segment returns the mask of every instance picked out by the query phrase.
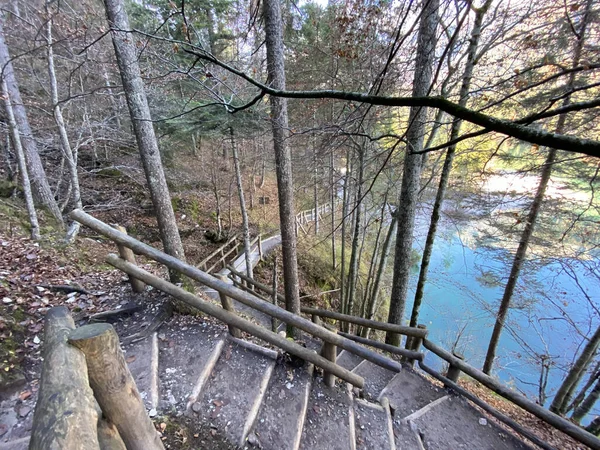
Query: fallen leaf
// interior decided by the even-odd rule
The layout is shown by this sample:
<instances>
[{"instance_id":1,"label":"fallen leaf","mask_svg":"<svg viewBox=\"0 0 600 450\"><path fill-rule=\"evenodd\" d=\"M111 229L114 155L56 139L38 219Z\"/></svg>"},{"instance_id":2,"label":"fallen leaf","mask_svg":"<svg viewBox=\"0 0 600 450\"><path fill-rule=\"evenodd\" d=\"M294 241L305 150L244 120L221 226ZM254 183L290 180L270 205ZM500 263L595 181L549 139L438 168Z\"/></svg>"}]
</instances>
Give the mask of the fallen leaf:
<instances>
[{"instance_id":1,"label":"fallen leaf","mask_svg":"<svg viewBox=\"0 0 600 450\"><path fill-rule=\"evenodd\" d=\"M131 363L131 362L135 361L136 357L135 355L130 355L132 356L129 356L126 360L127 363Z\"/></svg>"}]
</instances>

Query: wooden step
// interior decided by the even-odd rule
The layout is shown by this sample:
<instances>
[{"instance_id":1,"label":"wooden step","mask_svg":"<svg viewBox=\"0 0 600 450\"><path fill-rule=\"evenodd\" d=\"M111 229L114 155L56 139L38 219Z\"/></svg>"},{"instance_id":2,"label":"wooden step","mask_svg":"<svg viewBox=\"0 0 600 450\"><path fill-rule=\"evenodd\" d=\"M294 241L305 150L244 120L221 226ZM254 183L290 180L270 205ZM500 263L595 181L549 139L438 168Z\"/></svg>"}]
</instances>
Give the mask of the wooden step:
<instances>
[{"instance_id":1,"label":"wooden step","mask_svg":"<svg viewBox=\"0 0 600 450\"><path fill-rule=\"evenodd\" d=\"M514 436L494 424L489 418L469 404L465 399L451 395L447 400L439 403L422 414L412 420L421 435L427 450L458 449L487 450L531 450L531 448Z\"/></svg>"},{"instance_id":2,"label":"wooden step","mask_svg":"<svg viewBox=\"0 0 600 450\"><path fill-rule=\"evenodd\" d=\"M259 442L258 446L264 450L295 450L299 447L312 384L313 366L303 367L295 367L282 361L276 365L260 410L253 434L247 441L255 443Z\"/></svg>"},{"instance_id":3,"label":"wooden step","mask_svg":"<svg viewBox=\"0 0 600 450\"><path fill-rule=\"evenodd\" d=\"M343 349L337 356L336 363L341 366L348 370L352 370L364 360L359 356L355 355Z\"/></svg>"},{"instance_id":4,"label":"wooden step","mask_svg":"<svg viewBox=\"0 0 600 450\"><path fill-rule=\"evenodd\" d=\"M249 432L255 421L264 395L276 361L276 353L250 343L229 338L197 402L192 406L192 410L199 415L203 425L214 427L222 431L229 440L238 445L243 446Z\"/></svg>"},{"instance_id":5,"label":"wooden step","mask_svg":"<svg viewBox=\"0 0 600 450\"><path fill-rule=\"evenodd\" d=\"M300 449L311 450L355 450L354 414L352 398L346 387L346 383L329 388L324 385L321 378L316 378L314 382L310 397L300 445Z\"/></svg>"},{"instance_id":6,"label":"wooden step","mask_svg":"<svg viewBox=\"0 0 600 450\"><path fill-rule=\"evenodd\" d=\"M388 409L378 404L373 403L360 399L354 399L355 430L356 432L356 448L359 450L395 450L395 444L392 425L391 416Z\"/></svg>"},{"instance_id":7,"label":"wooden step","mask_svg":"<svg viewBox=\"0 0 600 450\"><path fill-rule=\"evenodd\" d=\"M362 396L369 401L374 402L378 399L382 391L394 377L396 373L386 369L371 362L366 360L364 360L351 371L363 377L365 381L365 384L362 390Z\"/></svg>"},{"instance_id":8,"label":"wooden step","mask_svg":"<svg viewBox=\"0 0 600 450\"><path fill-rule=\"evenodd\" d=\"M445 395L446 392L442 389L435 386L430 382L412 369L405 367L402 371L395 375L394 377L383 390L380 395L380 401L384 396L388 399L394 413L394 420L404 418L426 406L432 402Z\"/></svg>"},{"instance_id":9,"label":"wooden step","mask_svg":"<svg viewBox=\"0 0 600 450\"><path fill-rule=\"evenodd\" d=\"M142 399L147 409L151 411L156 409L158 405L158 340L157 333L154 333L142 341L124 346L124 356Z\"/></svg>"},{"instance_id":10,"label":"wooden step","mask_svg":"<svg viewBox=\"0 0 600 450\"><path fill-rule=\"evenodd\" d=\"M212 326L207 323L198 323L183 327L165 324L158 334L159 358L160 363L159 368L159 409L164 412L184 411L195 401L214 366L220 354L226 335L222 328Z\"/></svg>"}]
</instances>

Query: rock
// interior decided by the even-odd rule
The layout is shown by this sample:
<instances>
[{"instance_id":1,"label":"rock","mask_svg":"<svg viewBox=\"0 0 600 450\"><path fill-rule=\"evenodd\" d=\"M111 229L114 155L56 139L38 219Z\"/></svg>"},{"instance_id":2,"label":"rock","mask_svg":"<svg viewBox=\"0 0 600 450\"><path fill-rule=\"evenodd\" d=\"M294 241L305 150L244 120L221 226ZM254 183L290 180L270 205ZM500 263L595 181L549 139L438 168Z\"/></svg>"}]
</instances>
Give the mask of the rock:
<instances>
[{"instance_id":1,"label":"rock","mask_svg":"<svg viewBox=\"0 0 600 450\"><path fill-rule=\"evenodd\" d=\"M25 418L31 412L32 408L27 406L23 406L19 409L18 413L21 418Z\"/></svg>"},{"instance_id":2,"label":"rock","mask_svg":"<svg viewBox=\"0 0 600 450\"><path fill-rule=\"evenodd\" d=\"M487 424L488 423L486 418L480 418L479 420L479 424L483 426L486 426Z\"/></svg>"},{"instance_id":3,"label":"rock","mask_svg":"<svg viewBox=\"0 0 600 450\"><path fill-rule=\"evenodd\" d=\"M152 408L149 412L149 417L155 417L157 415L157 411L156 408Z\"/></svg>"},{"instance_id":4,"label":"rock","mask_svg":"<svg viewBox=\"0 0 600 450\"><path fill-rule=\"evenodd\" d=\"M199 413L201 411L202 405L198 402L196 402L192 404L192 409L195 413Z\"/></svg>"},{"instance_id":5,"label":"rock","mask_svg":"<svg viewBox=\"0 0 600 450\"><path fill-rule=\"evenodd\" d=\"M247 441L248 443L254 447L260 449L262 449L262 446L258 438L255 433L252 433L248 436Z\"/></svg>"},{"instance_id":6,"label":"rock","mask_svg":"<svg viewBox=\"0 0 600 450\"><path fill-rule=\"evenodd\" d=\"M2 301L5 304L9 304L13 303L13 300L7 297L4 297Z\"/></svg>"}]
</instances>

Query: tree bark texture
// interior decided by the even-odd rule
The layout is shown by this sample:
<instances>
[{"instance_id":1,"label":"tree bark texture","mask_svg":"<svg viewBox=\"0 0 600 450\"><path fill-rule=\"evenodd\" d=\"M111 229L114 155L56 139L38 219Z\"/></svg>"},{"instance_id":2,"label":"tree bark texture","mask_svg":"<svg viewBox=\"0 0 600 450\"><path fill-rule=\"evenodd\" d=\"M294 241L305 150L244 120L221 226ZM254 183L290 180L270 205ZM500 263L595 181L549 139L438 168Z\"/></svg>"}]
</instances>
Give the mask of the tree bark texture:
<instances>
[{"instance_id":1,"label":"tree bark texture","mask_svg":"<svg viewBox=\"0 0 600 450\"><path fill-rule=\"evenodd\" d=\"M31 239L38 240L41 238L38 220L33 198L28 170L17 124L15 120L13 107L10 96L7 93L7 85L4 79L2 81L2 92L4 99L9 131L14 147L18 165L25 202L31 228Z\"/></svg>"},{"instance_id":2,"label":"tree bark texture","mask_svg":"<svg viewBox=\"0 0 600 450\"><path fill-rule=\"evenodd\" d=\"M483 368L483 373L490 374L494 365L498 343L504 326L523 263L525 259L530 239L533 234L536 223L557 154L557 149L549 149L542 171L538 187L525 223L518 247L514 257L508 281L503 294L488 347ZM585 38L585 34L593 0L588 0L580 28L579 35L574 50L572 67L578 67ZM565 107L571 103L571 91L575 83L575 72L571 72L566 85L566 94L561 106ZM557 120L556 133L563 133L565 126L567 115L562 113ZM566 401L565 407L570 402Z\"/></svg>"},{"instance_id":3,"label":"tree bark texture","mask_svg":"<svg viewBox=\"0 0 600 450\"><path fill-rule=\"evenodd\" d=\"M130 30L128 17L122 0L104 0L108 20L111 30L112 39L135 135L158 223L160 234L166 253L180 259L185 260L184 250L179 234L157 142L141 75L134 41L132 35L123 30ZM170 276L173 281L178 281L179 277L175 272L171 271Z\"/></svg>"},{"instance_id":4,"label":"tree bark texture","mask_svg":"<svg viewBox=\"0 0 600 450\"><path fill-rule=\"evenodd\" d=\"M46 0L45 9L48 16L46 24L47 61L52 105L54 118L59 134L61 149L67 163L69 174L69 179L71 186L71 203L72 209L82 209L82 204L77 165L70 143L67 131L59 101L58 90L58 86L54 62L52 27L53 21L48 0ZM73 220L69 225L65 239L67 243L73 242L77 235L79 230L79 223Z\"/></svg>"},{"instance_id":5,"label":"tree bark texture","mask_svg":"<svg viewBox=\"0 0 600 450\"><path fill-rule=\"evenodd\" d=\"M282 242L283 270L284 286L287 310L300 315L299 289L295 225L291 153L286 141L288 129L287 99L271 96L270 101L274 152L275 156L279 203L280 227ZM265 0L263 4L267 57L267 69L270 85L277 89L285 89L284 47L282 33L283 25L279 0ZM288 333L293 333L292 329L288 326Z\"/></svg>"},{"instance_id":6,"label":"tree bark texture","mask_svg":"<svg viewBox=\"0 0 600 450\"><path fill-rule=\"evenodd\" d=\"M354 222L351 252L349 267L346 309L345 314L353 315L353 309L355 298L358 275L359 251L359 244L361 229L361 207L362 187L364 171L364 158L365 148L359 148L358 177L356 188L356 202L354 206L355 210Z\"/></svg>"},{"instance_id":7,"label":"tree bark texture","mask_svg":"<svg viewBox=\"0 0 600 450\"><path fill-rule=\"evenodd\" d=\"M80 350L85 356L89 377L89 383L105 417L116 426L122 439L128 450L163 450L164 446L152 422L146 413L146 409L129 370L120 347L119 339L111 324L102 323L83 326L71 332L68 339L69 344Z\"/></svg>"},{"instance_id":8,"label":"tree bark texture","mask_svg":"<svg viewBox=\"0 0 600 450\"><path fill-rule=\"evenodd\" d=\"M426 108L418 107L411 107L409 118L409 126L406 137L407 142L401 191L397 212L398 218L392 288L388 318L388 322L398 324L403 323L410 270L410 263L417 198L420 185L421 166L422 156L416 152L422 150L424 138L425 126L427 119ZM418 37L417 53L412 95L416 97L428 96L431 81L436 42L436 29L438 22L438 14L439 0L430 0L424 3L424 9L421 16ZM386 336L386 343L393 345L400 345L400 336L389 332Z\"/></svg>"},{"instance_id":9,"label":"tree bark texture","mask_svg":"<svg viewBox=\"0 0 600 450\"><path fill-rule=\"evenodd\" d=\"M234 131L232 127L229 128L230 133L231 145L233 159L240 204L242 218L242 222L244 245L244 249L246 269L246 273L249 278L253 278L253 271L251 257L250 233L248 216L244 194L240 163L235 138Z\"/></svg>"},{"instance_id":10,"label":"tree bark texture","mask_svg":"<svg viewBox=\"0 0 600 450\"><path fill-rule=\"evenodd\" d=\"M451 145L447 151L435 199L424 249L410 321L410 326L417 326L420 308L427 279L427 275L441 211L449 180L456 149L456 145ZM467 52L467 59L463 75L460 93L459 106L466 106L468 99L473 71L476 62L477 52L483 19L492 1L487 0L485 4L477 10ZM450 142L459 136L462 123L461 119L455 119L452 124ZM431 131L433 136L436 131ZM431 135L429 140L433 142Z\"/></svg>"},{"instance_id":11,"label":"tree bark texture","mask_svg":"<svg viewBox=\"0 0 600 450\"><path fill-rule=\"evenodd\" d=\"M74 322L65 306L51 308L46 315L44 328L43 365L39 392L34 414L31 440L29 446L29 450L78 450L99 449L97 430L98 422L97 406L88 382L88 373L85 357L80 351L67 344L67 337L75 328Z\"/></svg>"},{"instance_id":12,"label":"tree bark texture","mask_svg":"<svg viewBox=\"0 0 600 450\"><path fill-rule=\"evenodd\" d=\"M549 410L557 414L564 414L574 394L576 388L578 384L583 377L586 371L600 346L600 325L586 344L561 384L551 404Z\"/></svg>"},{"instance_id":13,"label":"tree bark texture","mask_svg":"<svg viewBox=\"0 0 600 450\"><path fill-rule=\"evenodd\" d=\"M62 227L63 223L62 215L49 185L41 159L39 155L37 145L33 137L26 110L21 97L20 92L7 46L4 37L4 20L0 16L0 65L3 69L3 76L7 86L7 91L13 106L14 116L20 133L21 141L27 163L33 193L37 201L46 207L59 223Z\"/></svg>"}]
</instances>

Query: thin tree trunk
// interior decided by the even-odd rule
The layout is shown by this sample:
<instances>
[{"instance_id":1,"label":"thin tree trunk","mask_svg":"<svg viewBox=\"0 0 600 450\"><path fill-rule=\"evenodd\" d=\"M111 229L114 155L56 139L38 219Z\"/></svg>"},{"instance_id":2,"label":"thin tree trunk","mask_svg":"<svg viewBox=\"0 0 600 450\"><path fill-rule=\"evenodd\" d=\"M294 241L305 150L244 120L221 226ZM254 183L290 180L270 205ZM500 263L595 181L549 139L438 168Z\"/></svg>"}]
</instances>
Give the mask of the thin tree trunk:
<instances>
[{"instance_id":1,"label":"thin tree trunk","mask_svg":"<svg viewBox=\"0 0 600 450\"><path fill-rule=\"evenodd\" d=\"M407 131L407 141L401 192L397 210L398 218L394 264L394 272L388 322L396 324L403 323L410 270L410 259L411 255L417 198L420 185L421 165L422 157L418 152L422 149L427 118L427 109L420 107L411 107L409 117L409 127ZM431 81L436 42L436 29L438 22L438 14L439 0L430 0L424 3L419 30L415 71L412 95L416 97L426 96L429 92ZM386 343L398 346L400 342L400 335L393 333L386 333Z\"/></svg>"},{"instance_id":2,"label":"thin tree trunk","mask_svg":"<svg viewBox=\"0 0 600 450\"><path fill-rule=\"evenodd\" d=\"M575 423L579 424L580 422L591 410L600 397L600 379L598 379L595 384L594 387L590 393L581 404L580 406L576 408L571 418Z\"/></svg>"},{"instance_id":3,"label":"thin tree trunk","mask_svg":"<svg viewBox=\"0 0 600 450\"><path fill-rule=\"evenodd\" d=\"M76 161L71 146L68 136L58 97L58 86L54 63L52 29L53 21L48 0L45 4L45 10L47 15L46 28L47 60L52 104L54 119L58 129L61 147L64 156L67 164L71 186L71 205L73 209L81 209L82 205L81 194ZM66 243L72 243L78 234L80 226L79 222L72 220L68 227L65 239Z\"/></svg>"},{"instance_id":4,"label":"thin tree trunk","mask_svg":"<svg viewBox=\"0 0 600 450\"><path fill-rule=\"evenodd\" d=\"M28 171L17 123L16 122L10 97L8 94L7 82L3 78L2 83L2 94L4 98L5 107L8 121L8 127L11 134L19 169L25 202L31 228L31 238L34 240L40 240L40 234L39 225L34 203L33 198Z\"/></svg>"},{"instance_id":5,"label":"thin tree trunk","mask_svg":"<svg viewBox=\"0 0 600 450\"><path fill-rule=\"evenodd\" d=\"M272 122L273 144L275 154L278 188L280 223L280 228L282 239L283 269L284 286L287 310L300 315L299 283L297 263L292 171L291 160L291 153L286 141L288 125L287 99L271 96L270 101ZM274 89L285 89L284 45L282 35L282 25L281 10L279 0L264 0L263 7L267 56L267 69L271 85ZM292 327L288 326L288 335L293 335L294 331Z\"/></svg>"},{"instance_id":6,"label":"thin tree trunk","mask_svg":"<svg viewBox=\"0 0 600 450\"><path fill-rule=\"evenodd\" d=\"M313 164L314 184L313 186L314 190L313 194L314 200L314 207L315 211L314 222L315 227L314 230L315 236L319 231L319 222L318 211L319 207L318 192L318 174L317 157L316 146L313 137Z\"/></svg>"},{"instance_id":7,"label":"thin tree trunk","mask_svg":"<svg viewBox=\"0 0 600 450\"><path fill-rule=\"evenodd\" d=\"M111 92L112 88L106 67L104 66L102 73L106 88L109 90L109 94L113 111L114 123L120 131L121 127L120 112L118 103L115 98L114 94Z\"/></svg>"},{"instance_id":8,"label":"thin tree trunk","mask_svg":"<svg viewBox=\"0 0 600 450\"><path fill-rule=\"evenodd\" d=\"M131 34L121 30L130 30L127 14L122 0L104 0L114 47L128 105L134 131L152 200L162 241L166 253L184 261L185 255L179 234L157 142L151 116L137 59L136 47ZM174 283L180 280L179 274L175 271L170 271L170 278Z\"/></svg>"},{"instance_id":9,"label":"thin tree trunk","mask_svg":"<svg viewBox=\"0 0 600 450\"><path fill-rule=\"evenodd\" d=\"M361 229L361 207L362 187L364 171L365 148L359 148L358 175L358 179L356 187L356 203L354 207L355 215L351 253L349 267L347 297L347 306L345 314L353 315L354 298L356 294L356 289L358 274L358 266L359 258L358 252Z\"/></svg>"},{"instance_id":10,"label":"thin tree trunk","mask_svg":"<svg viewBox=\"0 0 600 450\"><path fill-rule=\"evenodd\" d=\"M348 185L350 173L350 156L348 151L346 155L346 172L344 176L343 187L342 212L341 233L341 263L340 272L341 270L340 279L340 313L345 314L346 308L346 288L345 284L346 276L346 263L345 259L346 255L346 223L348 212ZM341 327L343 331L347 332L347 323L342 323Z\"/></svg>"},{"instance_id":11,"label":"thin tree trunk","mask_svg":"<svg viewBox=\"0 0 600 450\"><path fill-rule=\"evenodd\" d=\"M330 156L330 174L331 196L330 200L331 222L331 234L332 256L332 267L334 271L336 267L336 244L335 231L336 227L335 220L335 208L337 196L335 180L334 179L334 154L332 149Z\"/></svg>"},{"instance_id":12,"label":"thin tree trunk","mask_svg":"<svg viewBox=\"0 0 600 450\"><path fill-rule=\"evenodd\" d=\"M513 295L526 254L530 239L533 234L539 212L552 171L557 153L557 149L550 149L543 167L539 184L530 210L526 220L525 225L512 265L508 281L506 285L497 315L494 327L488 348L483 368L484 373L489 374L492 370L496 355L496 351ZM588 0L582 21L578 40L575 47L572 67L578 67L583 46L587 24L593 0ZM571 72L566 87L567 93L562 103L563 107L569 106L571 99L570 93L575 84L575 72ZM560 134L564 132L567 114L561 114L558 119L556 133ZM563 408L569 404L570 400L565 402Z\"/></svg>"},{"instance_id":13,"label":"thin tree trunk","mask_svg":"<svg viewBox=\"0 0 600 450\"><path fill-rule=\"evenodd\" d=\"M367 311L366 319L373 319L374 315L375 315L381 282L382 277L385 272L391 248L392 236L394 235L397 222L397 218L394 213L382 248L379 266L371 291L372 293ZM369 332L369 328L364 328L362 333L363 337L368 337Z\"/></svg>"},{"instance_id":14,"label":"thin tree trunk","mask_svg":"<svg viewBox=\"0 0 600 450\"><path fill-rule=\"evenodd\" d=\"M585 398L587 392L594 383L596 379L600 378L600 361L598 361L595 366L593 370L591 371L590 376L588 380L585 384L580 390L579 394L577 395L568 407L565 412L566 413L577 408L582 403Z\"/></svg>"},{"instance_id":15,"label":"thin tree trunk","mask_svg":"<svg viewBox=\"0 0 600 450\"><path fill-rule=\"evenodd\" d=\"M244 247L246 269L246 273L249 278L253 279L253 271L251 259L251 255L250 234L248 217L244 195L242 178L239 159L235 139L233 127L229 127L231 142L231 149L234 162L234 166L239 197L242 220Z\"/></svg>"},{"instance_id":16,"label":"thin tree trunk","mask_svg":"<svg viewBox=\"0 0 600 450\"><path fill-rule=\"evenodd\" d=\"M10 145L10 132L9 132L6 139L5 144L2 149L2 155L5 162L7 174L7 181L12 182L15 177L15 172L14 172L11 164Z\"/></svg>"},{"instance_id":17,"label":"thin tree trunk","mask_svg":"<svg viewBox=\"0 0 600 450\"><path fill-rule=\"evenodd\" d=\"M417 324L429 267L442 207L447 189L455 153L456 145L448 147L432 212L420 269L410 322L410 326L415 327ZM467 60L464 71L460 93L459 106L466 106L468 99L473 71L476 61L477 51L483 19L492 1L488 0L482 7L477 10L467 53ZM462 123L460 119L455 119L452 125L450 141L458 137ZM435 131L432 131L429 141L432 142Z\"/></svg>"},{"instance_id":18,"label":"thin tree trunk","mask_svg":"<svg viewBox=\"0 0 600 450\"><path fill-rule=\"evenodd\" d=\"M556 414L564 414L574 394L576 387L583 377L589 365L593 359L600 345L600 325L586 344L565 378L561 384L553 400L549 409Z\"/></svg>"},{"instance_id":19,"label":"thin tree trunk","mask_svg":"<svg viewBox=\"0 0 600 450\"><path fill-rule=\"evenodd\" d=\"M39 155L36 143L33 137L26 110L20 94L19 87L15 77L14 71L8 49L4 39L4 28L3 18L0 16L0 65L3 69L3 74L7 87L7 92L10 98L16 123L18 128L22 147L24 151L34 197L49 210L61 226L64 225L62 216L47 179L46 174Z\"/></svg>"}]
</instances>

